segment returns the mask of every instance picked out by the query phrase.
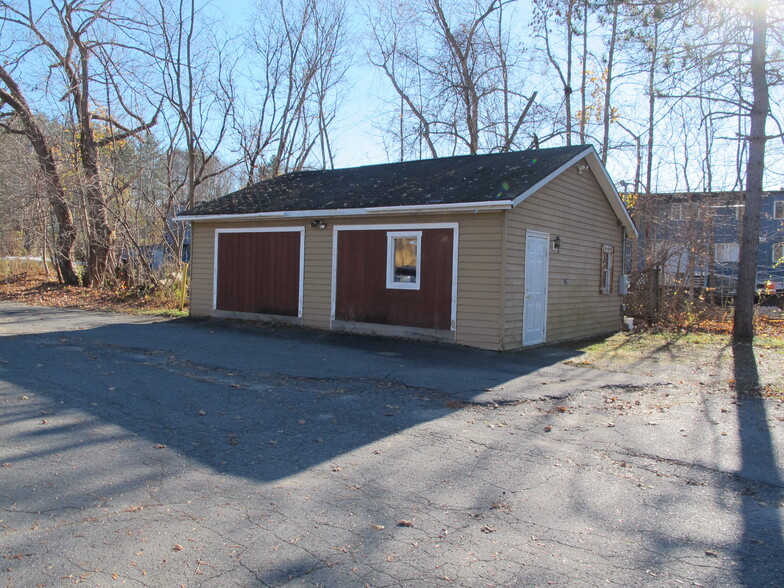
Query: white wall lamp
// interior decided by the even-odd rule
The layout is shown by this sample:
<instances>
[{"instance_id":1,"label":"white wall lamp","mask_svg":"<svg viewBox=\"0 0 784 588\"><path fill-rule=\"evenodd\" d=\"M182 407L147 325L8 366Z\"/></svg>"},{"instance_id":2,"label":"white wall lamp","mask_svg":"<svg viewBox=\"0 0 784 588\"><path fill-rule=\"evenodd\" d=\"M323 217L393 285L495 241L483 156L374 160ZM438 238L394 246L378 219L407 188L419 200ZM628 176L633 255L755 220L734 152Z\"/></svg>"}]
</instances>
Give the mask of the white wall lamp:
<instances>
[{"instance_id":1,"label":"white wall lamp","mask_svg":"<svg viewBox=\"0 0 784 588\"><path fill-rule=\"evenodd\" d=\"M561 242L560 236L556 236L554 240L552 241L552 245L553 251L558 252L560 252Z\"/></svg>"},{"instance_id":2,"label":"white wall lamp","mask_svg":"<svg viewBox=\"0 0 784 588\"><path fill-rule=\"evenodd\" d=\"M311 220L310 226L313 228L317 228L322 230L326 228L327 227L327 223L321 219L316 219L312 221Z\"/></svg>"}]
</instances>

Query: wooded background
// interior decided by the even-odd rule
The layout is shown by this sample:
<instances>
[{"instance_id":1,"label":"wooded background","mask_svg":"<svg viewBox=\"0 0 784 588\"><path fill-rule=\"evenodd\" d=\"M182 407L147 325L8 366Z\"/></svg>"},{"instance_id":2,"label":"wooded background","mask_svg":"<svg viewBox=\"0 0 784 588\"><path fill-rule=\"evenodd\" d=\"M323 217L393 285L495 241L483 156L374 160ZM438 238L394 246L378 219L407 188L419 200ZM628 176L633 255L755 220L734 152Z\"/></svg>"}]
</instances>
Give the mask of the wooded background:
<instances>
[{"instance_id":1,"label":"wooded background","mask_svg":"<svg viewBox=\"0 0 784 588\"><path fill-rule=\"evenodd\" d=\"M43 255L53 260L60 280L87 285L160 283L173 269L153 261L151 250L164 248L168 259L179 260L184 233L171 216L197 202L283 172L339 167L353 147L358 99L372 104L368 115L380 162L575 144L593 143L633 208L635 194L660 191L761 190L763 168L768 185L781 184L782 15L782 2L565 0L379 0L369 4L335 0L257 0L246 19L223 18L217 6L194 0L0 1L0 255ZM759 167L759 182L748 180L749 165ZM765 150L748 158L755 144Z\"/></svg>"}]
</instances>

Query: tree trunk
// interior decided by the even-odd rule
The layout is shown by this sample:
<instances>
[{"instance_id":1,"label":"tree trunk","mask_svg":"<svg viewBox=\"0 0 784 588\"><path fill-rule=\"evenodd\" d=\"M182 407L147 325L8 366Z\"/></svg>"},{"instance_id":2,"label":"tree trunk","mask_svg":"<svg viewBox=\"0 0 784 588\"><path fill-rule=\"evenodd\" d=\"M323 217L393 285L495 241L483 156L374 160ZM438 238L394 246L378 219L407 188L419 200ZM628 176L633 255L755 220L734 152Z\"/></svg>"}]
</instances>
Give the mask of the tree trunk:
<instances>
[{"instance_id":1,"label":"tree trunk","mask_svg":"<svg viewBox=\"0 0 784 588\"><path fill-rule=\"evenodd\" d=\"M658 40L659 24L657 20L654 23L654 34L652 43L648 81L648 92L649 96L648 113L648 133L646 171L646 181L645 188L646 192L651 193L652 189L652 183L654 136L655 92L655 81L656 65L658 57Z\"/></svg>"},{"instance_id":2,"label":"tree trunk","mask_svg":"<svg viewBox=\"0 0 784 588\"><path fill-rule=\"evenodd\" d=\"M85 176L85 185L84 189L89 211L89 243L88 264L84 284L89 287L102 286L107 276L110 255L114 246L114 232L110 225L107 204L100 177L99 149L95 136L89 102L89 53L86 47L80 43L80 48L81 87L75 103L80 130L79 149L82 168Z\"/></svg>"},{"instance_id":3,"label":"tree trunk","mask_svg":"<svg viewBox=\"0 0 784 588\"><path fill-rule=\"evenodd\" d=\"M613 3L613 15L607 68L606 73L605 90L603 110L603 138L601 154L602 165L606 165L609 148L609 143L611 116L611 97L613 77L613 72L614 58L617 35L618 13L619 8L617 3Z\"/></svg>"},{"instance_id":4,"label":"tree trunk","mask_svg":"<svg viewBox=\"0 0 784 588\"><path fill-rule=\"evenodd\" d=\"M25 135L29 140L34 151L45 182L48 199L58 225L58 232L55 245L55 261L64 283L71 285L79 285L79 278L74 268L73 255L73 248L76 237L76 230L71 211L69 207L52 151L44 133L31 111L21 91L15 81L0 64L0 78L10 92L0 91L0 97L12 107L21 121Z\"/></svg>"},{"instance_id":5,"label":"tree trunk","mask_svg":"<svg viewBox=\"0 0 784 588\"><path fill-rule=\"evenodd\" d=\"M754 301L759 240L759 222L764 170L765 130L769 99L766 69L767 1L763 0L755 0L752 4L753 35L751 53L751 77L753 96L753 102L750 117L750 135L748 139L749 150L746 169L746 181L745 206L740 251L738 284L733 329L733 338L735 342L752 340L754 333L753 329Z\"/></svg>"},{"instance_id":6,"label":"tree trunk","mask_svg":"<svg viewBox=\"0 0 784 588\"><path fill-rule=\"evenodd\" d=\"M571 146L572 142L573 123L572 118L571 97L573 92L572 85L573 44L572 39L572 23L574 4L574 0L569 0L566 16L567 40L566 52L567 52L566 82L564 86L564 90L566 125L566 140L567 146Z\"/></svg>"},{"instance_id":7,"label":"tree trunk","mask_svg":"<svg viewBox=\"0 0 784 588\"><path fill-rule=\"evenodd\" d=\"M587 104L586 88L587 80L588 44L588 11L589 5L587 0L583 1L583 24L582 37L583 42L582 53L581 82L580 92L581 96L581 113L579 129L580 139L580 145L586 144L586 134L587 114L586 110Z\"/></svg>"}]
</instances>

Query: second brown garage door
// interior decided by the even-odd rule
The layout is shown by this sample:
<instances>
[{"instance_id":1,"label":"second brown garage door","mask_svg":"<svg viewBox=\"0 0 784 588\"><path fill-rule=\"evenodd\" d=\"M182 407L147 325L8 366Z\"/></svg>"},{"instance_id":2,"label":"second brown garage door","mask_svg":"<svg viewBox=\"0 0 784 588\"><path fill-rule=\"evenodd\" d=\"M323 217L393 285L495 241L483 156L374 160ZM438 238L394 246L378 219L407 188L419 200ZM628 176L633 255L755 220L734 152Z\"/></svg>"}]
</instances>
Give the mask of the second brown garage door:
<instances>
[{"instance_id":1,"label":"second brown garage door","mask_svg":"<svg viewBox=\"0 0 784 588\"><path fill-rule=\"evenodd\" d=\"M454 231L446 228L415 231L422 234L417 255L421 256L420 265L419 287L415 289L403 289L389 288L387 280L389 237L401 232L374 229L366 230L342 230L338 232L335 304L335 316L337 320L405 326L448 331L451 327Z\"/></svg>"}]
</instances>

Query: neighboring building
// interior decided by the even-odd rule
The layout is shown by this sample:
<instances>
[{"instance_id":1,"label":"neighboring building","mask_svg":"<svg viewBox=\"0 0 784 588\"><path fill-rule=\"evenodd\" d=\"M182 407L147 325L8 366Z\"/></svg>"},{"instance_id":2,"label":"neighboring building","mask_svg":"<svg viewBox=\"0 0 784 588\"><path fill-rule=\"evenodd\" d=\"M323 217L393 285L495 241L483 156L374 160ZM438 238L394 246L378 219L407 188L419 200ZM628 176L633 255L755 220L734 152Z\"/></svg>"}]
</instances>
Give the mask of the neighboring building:
<instances>
[{"instance_id":1,"label":"neighboring building","mask_svg":"<svg viewBox=\"0 0 784 588\"><path fill-rule=\"evenodd\" d=\"M697 288L712 287L721 293L733 294L736 290L744 196L742 192L693 192L689 193L664 193L641 195L637 197L632 214L641 234L633 258L633 267L640 268L658 266L662 268L665 280L670 283ZM757 274L758 287L763 289L765 282L774 282L778 290L784 290L784 191L763 192L760 220L760 239Z\"/></svg>"},{"instance_id":2,"label":"neighboring building","mask_svg":"<svg viewBox=\"0 0 784 588\"><path fill-rule=\"evenodd\" d=\"M273 178L199 206L178 218L192 223L192 252L191 315L284 321L316 328L438 340L496 350L580 338L617 331L622 324L621 289L625 238L637 232L620 198L592 146L577 146L498 154L462 156L337 170L296 172Z\"/></svg>"}]
</instances>

